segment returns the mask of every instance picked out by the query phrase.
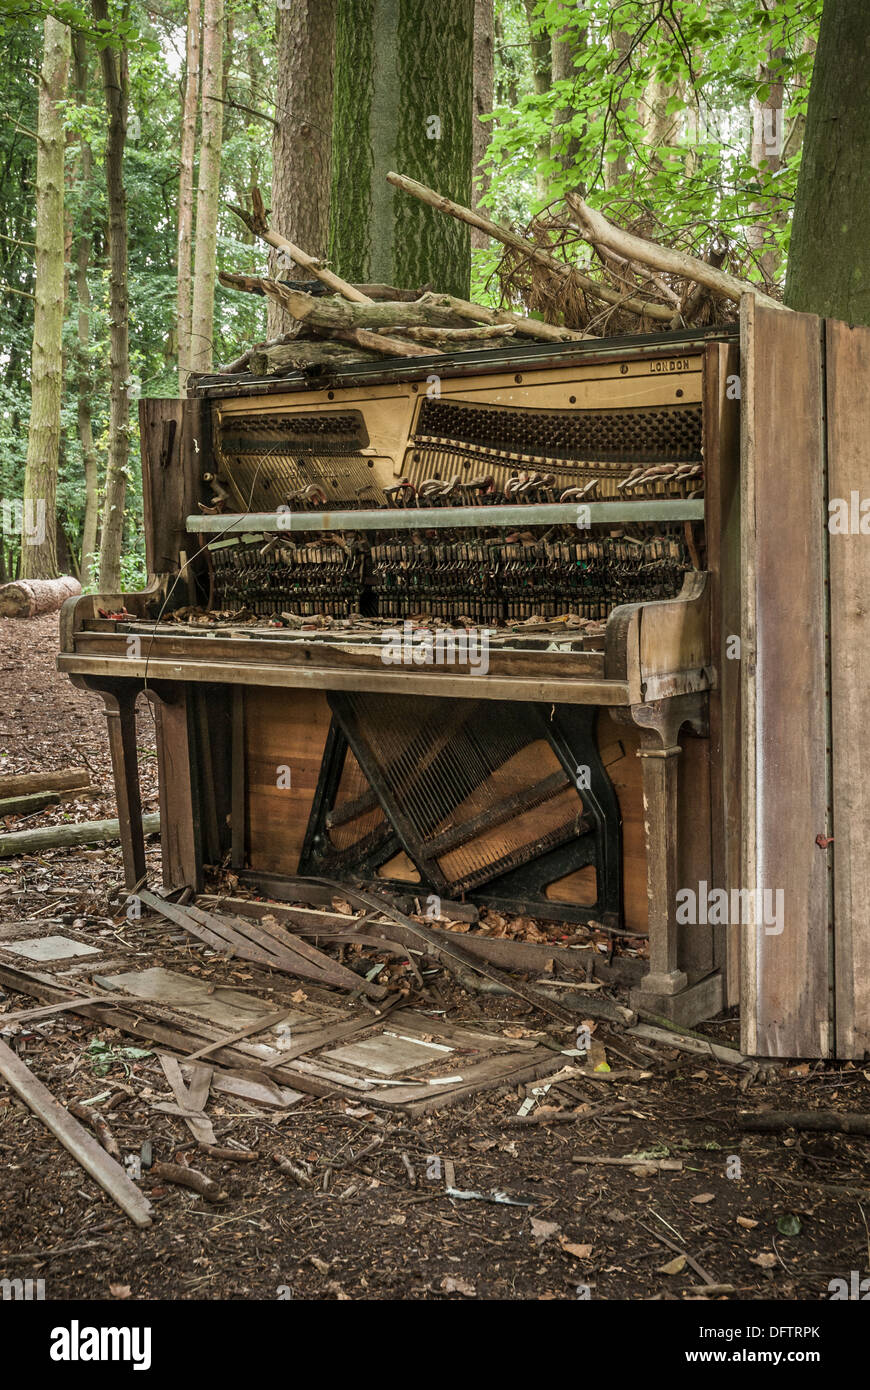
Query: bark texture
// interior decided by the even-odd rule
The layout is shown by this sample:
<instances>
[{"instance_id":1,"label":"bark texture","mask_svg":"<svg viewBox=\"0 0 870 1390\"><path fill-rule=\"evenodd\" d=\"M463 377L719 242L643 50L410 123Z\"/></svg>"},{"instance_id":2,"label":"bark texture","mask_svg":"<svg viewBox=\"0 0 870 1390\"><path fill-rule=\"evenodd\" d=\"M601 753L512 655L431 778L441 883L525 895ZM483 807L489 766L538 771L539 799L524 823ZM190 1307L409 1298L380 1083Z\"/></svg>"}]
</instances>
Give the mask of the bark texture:
<instances>
[{"instance_id":1,"label":"bark texture","mask_svg":"<svg viewBox=\"0 0 870 1390\"><path fill-rule=\"evenodd\" d=\"M0 616L11 618L30 618L57 611L65 599L81 594L81 583L71 575L58 578L20 580L0 587Z\"/></svg>"},{"instance_id":2,"label":"bark texture","mask_svg":"<svg viewBox=\"0 0 870 1390\"><path fill-rule=\"evenodd\" d=\"M201 9L200 0L189 0L186 40L186 66L179 161L179 199L177 245L177 326L179 394L184 393L191 368L192 285L191 266L191 253L193 229L194 161L199 88Z\"/></svg>"},{"instance_id":3,"label":"bark texture","mask_svg":"<svg viewBox=\"0 0 870 1390\"><path fill-rule=\"evenodd\" d=\"M386 181L387 171L398 168L466 204L471 200L473 44L474 0L337 0L335 98L330 260L347 281L382 281L409 288L430 284L465 297L469 289L470 254L468 229L446 221L430 209L399 198Z\"/></svg>"},{"instance_id":4,"label":"bark texture","mask_svg":"<svg viewBox=\"0 0 870 1390\"><path fill-rule=\"evenodd\" d=\"M57 572L56 539L56 498L61 426L62 334L64 307L64 135L60 104L67 90L70 46L69 29L50 15L44 21L44 51L39 86L36 186L36 268L31 380L31 411L24 485L24 512L21 541L21 577L27 579L53 579Z\"/></svg>"},{"instance_id":5,"label":"bark texture","mask_svg":"<svg viewBox=\"0 0 870 1390\"><path fill-rule=\"evenodd\" d=\"M473 205L478 206L490 187L490 176L481 167L491 136L491 123L481 121L481 116L491 114L493 107L494 70L494 0L475 0L474 13L473 80L473 128L472 132L473 154ZM475 250L489 246L489 238L479 228L472 228L470 235L471 247Z\"/></svg>"},{"instance_id":6,"label":"bark texture","mask_svg":"<svg viewBox=\"0 0 870 1390\"><path fill-rule=\"evenodd\" d=\"M839 0L824 7L810 92L790 249L785 298L790 307L856 324L870 325L870 241L866 232L870 191L870 9L865 0Z\"/></svg>"},{"instance_id":7,"label":"bark texture","mask_svg":"<svg viewBox=\"0 0 870 1390\"><path fill-rule=\"evenodd\" d=\"M217 227L223 123L223 44L225 24L224 0L205 0L203 9L201 141L196 211L196 225L190 363L192 371L207 372L212 368Z\"/></svg>"},{"instance_id":8,"label":"bark texture","mask_svg":"<svg viewBox=\"0 0 870 1390\"><path fill-rule=\"evenodd\" d=\"M119 589L129 451L129 376L127 230L126 194L123 177L123 165L128 105L127 52L107 45L101 49L100 58L108 119L105 159L107 188L110 321L110 417L103 520L100 550L100 584L107 593ZM98 23L108 27L107 0L93 0L93 12Z\"/></svg>"},{"instance_id":9,"label":"bark texture","mask_svg":"<svg viewBox=\"0 0 870 1390\"><path fill-rule=\"evenodd\" d=\"M322 259L326 257L329 229L335 29L335 0L297 0L291 9L277 9L277 74L276 119L272 144L273 168L271 227L312 255ZM270 274L305 280L311 273L274 253L270 257ZM270 301L267 324L269 338L289 331L291 322L278 304Z\"/></svg>"},{"instance_id":10,"label":"bark texture","mask_svg":"<svg viewBox=\"0 0 870 1390\"><path fill-rule=\"evenodd\" d=\"M80 574L83 585L89 582L97 546L99 505L98 490L98 455L94 444L91 409L91 395L94 387L90 358L90 328L91 300L87 274L92 250L91 216L90 207L93 178L93 155L89 139L83 134L80 140L80 174L83 192L80 228L76 249L75 281L78 310L76 368L77 424L82 453L85 488L85 505L82 534ZM72 41L76 103L82 108L87 105L88 63L85 35L75 32Z\"/></svg>"}]
</instances>

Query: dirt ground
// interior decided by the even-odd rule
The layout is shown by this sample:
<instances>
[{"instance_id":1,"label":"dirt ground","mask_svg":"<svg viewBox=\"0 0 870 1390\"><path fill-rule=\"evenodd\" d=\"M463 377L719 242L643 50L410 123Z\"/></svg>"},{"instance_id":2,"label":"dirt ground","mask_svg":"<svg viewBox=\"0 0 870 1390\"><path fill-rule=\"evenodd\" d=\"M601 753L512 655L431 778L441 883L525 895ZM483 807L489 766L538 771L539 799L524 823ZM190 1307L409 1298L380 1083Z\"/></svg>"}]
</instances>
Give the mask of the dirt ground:
<instances>
[{"instance_id":1,"label":"dirt ground","mask_svg":"<svg viewBox=\"0 0 870 1390\"><path fill-rule=\"evenodd\" d=\"M0 1081L0 1278L43 1278L48 1299L647 1299L824 1300L831 1280L869 1272L867 1137L834 1133L742 1133L739 1109L870 1110L869 1071L858 1064L794 1063L768 1068L725 1065L627 1035L619 1024L599 1022L594 1034L613 1072L572 1081L575 1096L543 1097L543 1104L588 1107L570 1123L516 1124L523 1094L492 1091L414 1122L336 1100L305 1098L289 1110L273 1113L224 1096L208 1105L219 1144L257 1150L256 1162L225 1162L198 1151L182 1119L153 1110L153 1102L172 1099L155 1056L124 1058L118 1050L141 1042L66 1013L5 1036L58 1098L96 1101L126 1156L150 1140L155 1159L187 1161L216 1180L227 1196L214 1204L183 1188L142 1181L156 1208L153 1226L139 1232ZM7 823L7 829L116 815L102 713L98 703L54 671L58 621L46 618L30 622L0 621L0 772L18 772L87 764L98 792L91 799ZM111 846L0 861L0 925L46 921L102 944L111 936L146 963L196 973L202 979L256 990L259 969L219 958L154 918L128 924L124 916L119 848ZM545 1030L547 1021L520 1000L466 994L444 973L437 979L452 1021ZM138 726L145 810L157 810L153 724L146 708ZM303 1188L273 1164L272 1154L313 1165L316 1183ZM737 1022L727 1017L700 1028L710 1039L737 1046ZM507 1195L513 1204L446 1196L450 1163L458 1190ZM30 1007L33 999L0 989L0 1034L4 1012ZM148 851L152 882L159 883L159 853L153 842ZM96 1038L113 1048L107 1063L88 1050ZM632 1155L633 1164L577 1162ZM728 1292L700 1294L710 1284L731 1286Z\"/></svg>"}]
</instances>

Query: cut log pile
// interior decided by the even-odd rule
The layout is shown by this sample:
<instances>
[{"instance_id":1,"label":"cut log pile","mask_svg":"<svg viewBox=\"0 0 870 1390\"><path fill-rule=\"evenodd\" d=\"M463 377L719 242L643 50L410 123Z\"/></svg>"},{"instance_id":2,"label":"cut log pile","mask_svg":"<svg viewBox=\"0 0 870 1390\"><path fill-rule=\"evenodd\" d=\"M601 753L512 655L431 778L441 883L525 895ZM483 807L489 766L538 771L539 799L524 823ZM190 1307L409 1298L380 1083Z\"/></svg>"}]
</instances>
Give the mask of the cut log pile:
<instances>
[{"instance_id":1,"label":"cut log pile","mask_svg":"<svg viewBox=\"0 0 870 1390\"><path fill-rule=\"evenodd\" d=\"M456 203L413 179L391 172L386 177L398 190L492 237L506 248L498 271L503 307L484 306L424 287L416 291L385 285L352 285L271 228L259 189L252 192L252 210L232 207L247 229L313 278L305 281L223 272L218 276L223 287L267 297L280 304L292 321L292 328L280 337L253 345L218 371L222 374L282 374L299 369L320 372L351 362L390 357L424 357L527 340L559 343L616 333L676 330L734 319L741 296L752 293L769 306L784 307L757 285L721 268L729 251L714 244L706 250L704 259L618 227L576 195L568 194L563 218L536 219L526 236ZM583 269L580 258L592 255L593 264Z\"/></svg>"}]
</instances>

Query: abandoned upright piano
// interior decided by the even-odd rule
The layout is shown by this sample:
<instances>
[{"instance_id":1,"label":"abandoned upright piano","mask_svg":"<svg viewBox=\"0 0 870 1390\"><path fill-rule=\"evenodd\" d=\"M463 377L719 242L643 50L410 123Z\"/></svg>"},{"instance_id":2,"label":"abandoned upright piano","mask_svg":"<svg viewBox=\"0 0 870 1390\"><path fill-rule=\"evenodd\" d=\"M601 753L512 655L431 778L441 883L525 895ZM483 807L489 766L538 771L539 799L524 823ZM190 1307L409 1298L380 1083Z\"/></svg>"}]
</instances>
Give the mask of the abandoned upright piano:
<instances>
[{"instance_id":1,"label":"abandoned upright piano","mask_svg":"<svg viewBox=\"0 0 870 1390\"><path fill-rule=\"evenodd\" d=\"M60 667L106 702L129 887L145 873L133 709L143 690L156 715L164 887L201 886L210 867L227 864L267 891L296 874L396 885L425 903L464 898L509 912L649 934L649 965L634 1002L690 1024L738 1000L740 944L726 919L704 912L704 892L729 891L770 871L796 876L810 906L830 868L808 831L831 834L826 792L803 757L790 767L781 709L765 692L782 660L813 669L792 697L813 704L826 689L801 609L823 533L774 572L757 537L771 522L759 494L803 526L824 493L804 477L778 492L761 459L784 446L802 458L822 417L810 361L821 321L747 306L739 328L562 344L540 344L348 365L327 375L199 377L184 400L143 400L140 419L148 589L70 599L63 612ZM756 983L745 1045L822 1056L831 1043L826 988L802 985L801 1006L767 1017L758 980L779 944L759 918L742 964ZM763 768L747 761L747 721L752 720L752 755L777 756L788 796L807 794L800 809L762 796ZM752 361L760 353L790 397L774 433ZM677 894L691 884L702 910L680 916ZM819 954L816 942L795 963L796 979ZM767 622L767 650L745 649ZM751 536L740 521L753 487ZM757 561L751 589L740 578Z\"/></svg>"}]
</instances>

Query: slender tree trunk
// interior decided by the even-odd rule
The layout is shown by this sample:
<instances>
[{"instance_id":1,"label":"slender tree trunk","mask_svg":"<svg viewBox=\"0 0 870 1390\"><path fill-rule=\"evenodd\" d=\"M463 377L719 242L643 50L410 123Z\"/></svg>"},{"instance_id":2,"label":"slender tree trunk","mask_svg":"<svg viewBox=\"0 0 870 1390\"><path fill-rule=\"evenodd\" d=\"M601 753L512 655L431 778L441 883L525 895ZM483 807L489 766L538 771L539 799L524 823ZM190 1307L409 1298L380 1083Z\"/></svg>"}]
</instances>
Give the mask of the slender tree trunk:
<instances>
[{"instance_id":1,"label":"slender tree trunk","mask_svg":"<svg viewBox=\"0 0 870 1390\"><path fill-rule=\"evenodd\" d=\"M186 40L186 65L179 162L180 172L177 247L177 327L179 394L184 394L191 365L191 255L193 228L194 164L199 87L200 45L200 27L201 21L200 0L189 0Z\"/></svg>"},{"instance_id":2,"label":"slender tree trunk","mask_svg":"<svg viewBox=\"0 0 870 1390\"><path fill-rule=\"evenodd\" d=\"M535 14L539 0L524 0L529 29L532 64L532 76L535 93L540 96L549 93L552 83L551 44L550 35ZM549 185L546 171L540 166L550 158L550 143L548 138L537 145L536 152L536 188L537 196L540 201L546 201L549 193Z\"/></svg>"},{"instance_id":3,"label":"slender tree trunk","mask_svg":"<svg viewBox=\"0 0 870 1390\"><path fill-rule=\"evenodd\" d=\"M631 45L631 33L615 27L612 36L612 44L614 55L615 86L618 91L628 74L626 59ZM611 190L627 171L627 164L624 152L619 154L616 160L605 163L604 170L605 187ZM614 103L613 107L615 114L614 120L615 134L621 138L621 115L628 109L628 102L620 97ZM614 25L618 22L619 0L614 0Z\"/></svg>"},{"instance_id":4,"label":"slender tree trunk","mask_svg":"<svg viewBox=\"0 0 870 1390\"><path fill-rule=\"evenodd\" d=\"M870 9L865 0L839 0L824 6L808 107L803 154L798 183L785 293L786 304L795 309L837 318L850 323L870 325L870 239L867 226L870 186Z\"/></svg>"},{"instance_id":5,"label":"slender tree trunk","mask_svg":"<svg viewBox=\"0 0 870 1390\"><path fill-rule=\"evenodd\" d=\"M553 82L582 80L576 67L576 61L579 51L585 46L587 30L578 30L569 24L553 33L551 45L551 61ZM552 158L559 160L564 175L573 175L580 155L581 142L578 135L574 134L566 142L564 128L573 120L575 113L573 102L563 100L563 105L555 112L550 152ZM571 191L585 194L585 186L574 176L570 184ZM559 3L560 10L569 11L568 3Z\"/></svg>"},{"instance_id":6,"label":"slender tree trunk","mask_svg":"<svg viewBox=\"0 0 870 1390\"><path fill-rule=\"evenodd\" d=\"M477 207L490 187L490 175L480 167L485 154L491 138L491 123L481 121L480 116L491 114L493 107L494 63L494 0L475 0L474 13L473 84L473 127L472 131L473 149L473 206ZM470 234L472 249L486 248L491 242L484 232L473 227Z\"/></svg>"},{"instance_id":7,"label":"slender tree trunk","mask_svg":"<svg viewBox=\"0 0 870 1390\"><path fill-rule=\"evenodd\" d=\"M93 383L90 360L90 324L91 300L87 275L92 247L90 202L93 188L93 153L87 137L83 134L80 140L80 175L83 192L79 235L76 248L77 342L76 373L77 425L82 452L85 489L85 504L81 548L81 581L84 587L89 582L97 546L99 505L98 492L98 459L93 437L91 406ZM87 103L88 66L85 35L78 31L73 34L74 81L77 105L83 108Z\"/></svg>"},{"instance_id":8,"label":"slender tree trunk","mask_svg":"<svg viewBox=\"0 0 870 1390\"><path fill-rule=\"evenodd\" d=\"M384 283L413 288L428 283L464 299L468 297L470 266L468 228L397 192L385 181L391 169L418 179L466 206L471 199L474 0L337 0L335 103L330 257L337 272L352 283Z\"/></svg>"},{"instance_id":9,"label":"slender tree trunk","mask_svg":"<svg viewBox=\"0 0 870 1390\"><path fill-rule=\"evenodd\" d=\"M56 530L56 498L61 426L62 366L62 333L64 309L64 137L60 103L66 95L69 65L69 29L51 16L44 20L44 52L39 84L36 190L36 267L31 382L31 412L24 482L24 509L22 521L21 576L25 579L53 579L57 573Z\"/></svg>"},{"instance_id":10,"label":"slender tree trunk","mask_svg":"<svg viewBox=\"0 0 870 1390\"><path fill-rule=\"evenodd\" d=\"M119 591L129 448L129 376L127 230L126 196L123 178L123 166L128 104L127 50L106 45L101 49L100 59L108 118L108 129L105 158L107 187L110 318L110 417L104 507L100 552L100 588L106 592ZM92 0L97 22L108 26L107 0Z\"/></svg>"},{"instance_id":11,"label":"slender tree trunk","mask_svg":"<svg viewBox=\"0 0 870 1390\"><path fill-rule=\"evenodd\" d=\"M276 121L272 144L273 172L271 226L310 255L325 259L329 232L335 32L335 0L297 0L291 9L277 9L277 72ZM293 323L278 303L269 302L266 336L270 339L289 331ZM298 280L312 278L307 271L273 252L270 258L271 273Z\"/></svg>"},{"instance_id":12,"label":"slender tree trunk","mask_svg":"<svg viewBox=\"0 0 870 1390\"><path fill-rule=\"evenodd\" d=\"M761 174L773 175L782 168L784 139L784 87L782 76L786 54L783 48L768 48L766 61L759 64L757 75L759 83L768 87L768 94L763 101L753 97L751 104L752 131L750 156L752 165ZM771 225L784 225L785 210L772 211L769 199L753 201L750 209L755 219L747 229L747 241L759 255L758 263L768 283L776 279L779 262L778 252L770 240ZM774 10L774 0L760 0L767 12Z\"/></svg>"},{"instance_id":13,"label":"slender tree trunk","mask_svg":"<svg viewBox=\"0 0 870 1390\"><path fill-rule=\"evenodd\" d=\"M223 72L224 0L204 0L203 16L201 141L196 213L196 229L192 312L191 371L208 372L213 362L214 301L216 262L216 247L223 122L224 77Z\"/></svg>"}]
</instances>

